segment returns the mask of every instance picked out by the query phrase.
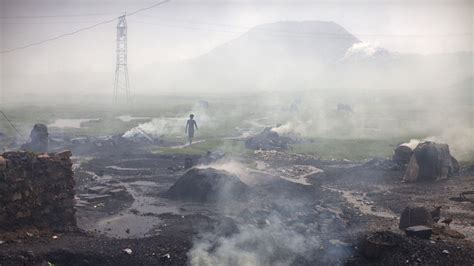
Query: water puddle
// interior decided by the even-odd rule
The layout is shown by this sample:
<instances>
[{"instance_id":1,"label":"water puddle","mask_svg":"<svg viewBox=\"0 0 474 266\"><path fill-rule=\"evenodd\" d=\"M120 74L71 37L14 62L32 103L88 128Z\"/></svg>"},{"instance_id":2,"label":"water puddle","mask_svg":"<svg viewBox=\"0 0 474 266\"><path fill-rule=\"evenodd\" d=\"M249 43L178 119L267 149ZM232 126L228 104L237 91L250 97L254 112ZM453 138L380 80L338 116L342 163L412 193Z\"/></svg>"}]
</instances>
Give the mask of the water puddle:
<instances>
[{"instance_id":1,"label":"water puddle","mask_svg":"<svg viewBox=\"0 0 474 266\"><path fill-rule=\"evenodd\" d=\"M134 199L131 207L121 213L104 218L100 220L95 224L93 229L100 230L100 232L109 237L122 238L139 238L158 233L153 229L162 224L162 220L158 216L159 214L166 213L179 213L178 207L171 206L165 203L161 198L146 196L148 192L155 190L162 185L151 181L137 180L129 183L127 182L121 182L117 177L115 180L119 181L118 185L125 187ZM103 181L105 176L101 177ZM104 180L108 180L107 176Z\"/></svg>"},{"instance_id":2,"label":"water puddle","mask_svg":"<svg viewBox=\"0 0 474 266\"><path fill-rule=\"evenodd\" d=\"M100 220L96 225L96 229L105 235L110 237L121 238L141 238L145 236L149 233L151 229L161 224L162 222L159 218L153 217L144 216L140 216L132 214L123 214L121 215L117 215Z\"/></svg>"},{"instance_id":3,"label":"water puddle","mask_svg":"<svg viewBox=\"0 0 474 266\"><path fill-rule=\"evenodd\" d=\"M151 169L149 168L128 168L116 166L106 166L106 168L111 169L122 171L139 171L144 170L146 171Z\"/></svg>"}]
</instances>

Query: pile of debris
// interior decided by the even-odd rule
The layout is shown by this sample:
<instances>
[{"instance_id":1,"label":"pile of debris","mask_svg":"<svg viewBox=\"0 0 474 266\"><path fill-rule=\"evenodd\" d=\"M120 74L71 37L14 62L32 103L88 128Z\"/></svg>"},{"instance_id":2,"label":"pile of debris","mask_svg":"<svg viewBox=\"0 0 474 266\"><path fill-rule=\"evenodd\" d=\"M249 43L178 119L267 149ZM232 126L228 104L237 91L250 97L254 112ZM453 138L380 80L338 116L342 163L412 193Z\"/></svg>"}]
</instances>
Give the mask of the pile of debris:
<instances>
[{"instance_id":1,"label":"pile of debris","mask_svg":"<svg viewBox=\"0 0 474 266\"><path fill-rule=\"evenodd\" d=\"M30 134L29 140L26 144L22 145L21 149L36 152L48 152L48 137L49 135L47 126L44 124L37 123L39 124L35 124Z\"/></svg>"},{"instance_id":2,"label":"pile of debris","mask_svg":"<svg viewBox=\"0 0 474 266\"><path fill-rule=\"evenodd\" d=\"M406 182L425 181L431 181L445 179L459 172L459 164L455 158L450 153L449 146L446 144L437 143L429 141L420 142L412 152L409 161L403 180ZM408 155L408 150L406 152Z\"/></svg>"},{"instance_id":3,"label":"pile of debris","mask_svg":"<svg viewBox=\"0 0 474 266\"><path fill-rule=\"evenodd\" d=\"M365 235L361 238L357 248L360 252L350 259L345 265L439 265L471 265L474 258L471 245L450 241L428 241L423 239L404 236L390 231L379 231Z\"/></svg>"},{"instance_id":4,"label":"pile of debris","mask_svg":"<svg viewBox=\"0 0 474 266\"><path fill-rule=\"evenodd\" d=\"M262 132L252 137L250 137L245 140L245 144L246 148L256 150L288 150L288 145L292 143L292 139L288 137L280 136L277 132L273 131L273 127L266 127Z\"/></svg>"},{"instance_id":5,"label":"pile of debris","mask_svg":"<svg viewBox=\"0 0 474 266\"><path fill-rule=\"evenodd\" d=\"M202 168L204 169L193 168L187 172L175 182L175 183L165 194L165 196L173 199L194 201L203 202L210 202L230 200L238 199L245 195L248 190L248 186L241 181L238 177L225 171L219 170L212 168Z\"/></svg>"},{"instance_id":6,"label":"pile of debris","mask_svg":"<svg viewBox=\"0 0 474 266\"><path fill-rule=\"evenodd\" d=\"M70 152L66 151L54 154L50 153L36 154L31 152L21 151L3 153L0 157L0 230L9 231L29 226L60 231L66 231L75 230L76 224L74 202L74 182Z\"/></svg>"},{"instance_id":7,"label":"pile of debris","mask_svg":"<svg viewBox=\"0 0 474 266\"><path fill-rule=\"evenodd\" d=\"M319 160L313 156L305 154L301 154L285 152L278 151L272 150L267 151L261 150L257 150L253 152L255 153L254 154L258 159L269 162L274 162L290 164L307 164L310 162L314 162Z\"/></svg>"}]
</instances>

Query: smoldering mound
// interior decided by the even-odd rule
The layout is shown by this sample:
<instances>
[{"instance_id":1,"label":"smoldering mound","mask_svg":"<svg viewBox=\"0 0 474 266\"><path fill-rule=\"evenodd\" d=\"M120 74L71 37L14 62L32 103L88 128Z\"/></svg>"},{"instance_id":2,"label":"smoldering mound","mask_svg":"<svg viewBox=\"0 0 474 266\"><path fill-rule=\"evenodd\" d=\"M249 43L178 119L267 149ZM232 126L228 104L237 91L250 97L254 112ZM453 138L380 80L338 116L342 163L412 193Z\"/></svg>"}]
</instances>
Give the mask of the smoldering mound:
<instances>
[{"instance_id":1,"label":"smoldering mound","mask_svg":"<svg viewBox=\"0 0 474 266\"><path fill-rule=\"evenodd\" d=\"M190 201L207 202L223 201L241 198L246 195L249 189L247 185L240 180L237 176L223 170L219 170L212 168L204 168L202 169L194 168L188 171L175 182L165 194L165 196L173 199Z\"/></svg>"}]
</instances>

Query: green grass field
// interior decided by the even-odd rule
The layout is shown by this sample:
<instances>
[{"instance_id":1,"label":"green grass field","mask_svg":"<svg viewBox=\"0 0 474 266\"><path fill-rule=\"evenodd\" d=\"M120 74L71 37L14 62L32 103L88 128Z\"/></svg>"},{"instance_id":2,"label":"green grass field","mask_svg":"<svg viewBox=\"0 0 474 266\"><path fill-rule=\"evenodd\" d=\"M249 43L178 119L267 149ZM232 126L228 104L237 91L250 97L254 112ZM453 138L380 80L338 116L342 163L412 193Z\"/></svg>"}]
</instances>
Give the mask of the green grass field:
<instances>
[{"instance_id":1,"label":"green grass field","mask_svg":"<svg viewBox=\"0 0 474 266\"><path fill-rule=\"evenodd\" d=\"M137 117L149 117L165 120L156 122L159 126L162 121L164 127L156 131L156 137L184 144L186 139L183 129L189 112L195 112L197 117L201 118L200 129L196 133L196 141L206 140L203 142L177 149L152 146L149 150L156 153L175 153L198 154L216 150L235 155L243 155L253 152L245 148L242 140L225 140L226 137L235 137L250 129L253 133L259 132L266 126L272 126L290 121L297 121L296 130L309 123L303 142L292 145L289 152L310 154L323 159L335 159L364 160L376 157L390 158L395 146L412 138L421 138L439 133L439 129L432 130L417 126L424 114L405 108L392 114L389 107L382 104L367 104L361 111L355 110L354 114L339 115L333 107L337 101L324 103L327 109L315 113L310 110L302 110L297 114L293 113L283 104L265 104L254 101L250 97L235 98L230 96L226 98L209 97L209 108L203 109L196 108L196 98L175 97L152 99L143 104L138 104L133 107L110 107L110 105L91 104L59 105L12 105L1 108L24 137L19 136L6 120L0 117L0 132L6 134L6 138L0 139L0 151L7 149L14 140L20 143L25 141L34 123L52 124L56 119L99 119L83 123L81 128L48 128L51 135L65 135L69 137L82 136L97 136L121 134L150 120L140 120L122 121L116 117L123 115L129 115ZM467 154L468 161L474 158L473 148ZM365 130L371 134L358 135ZM326 127L322 131L319 127Z\"/></svg>"}]
</instances>

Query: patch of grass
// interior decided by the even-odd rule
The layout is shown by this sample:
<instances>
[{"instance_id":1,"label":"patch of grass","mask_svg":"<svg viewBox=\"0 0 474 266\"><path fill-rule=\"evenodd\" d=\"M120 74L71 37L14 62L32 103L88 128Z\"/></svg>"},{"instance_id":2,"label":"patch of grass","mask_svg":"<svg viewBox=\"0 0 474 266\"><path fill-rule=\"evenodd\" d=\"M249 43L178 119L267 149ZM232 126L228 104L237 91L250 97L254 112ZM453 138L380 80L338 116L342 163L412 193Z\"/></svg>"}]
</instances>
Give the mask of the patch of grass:
<instances>
[{"instance_id":1,"label":"patch of grass","mask_svg":"<svg viewBox=\"0 0 474 266\"><path fill-rule=\"evenodd\" d=\"M376 157L388 158L392 156L393 149L397 144L410 139L411 138L381 139L341 139L321 138L317 138L307 142L299 143L292 146L292 152L298 153L309 154L325 159L336 159L340 160L344 159L360 161Z\"/></svg>"},{"instance_id":2,"label":"patch of grass","mask_svg":"<svg viewBox=\"0 0 474 266\"><path fill-rule=\"evenodd\" d=\"M153 150L154 153L167 154L181 154L200 155L204 155L208 151L220 151L230 155L242 155L247 153L251 151L246 149L242 141L232 140L213 139L209 139L202 142L193 144L193 145L180 148L160 147Z\"/></svg>"}]
</instances>

